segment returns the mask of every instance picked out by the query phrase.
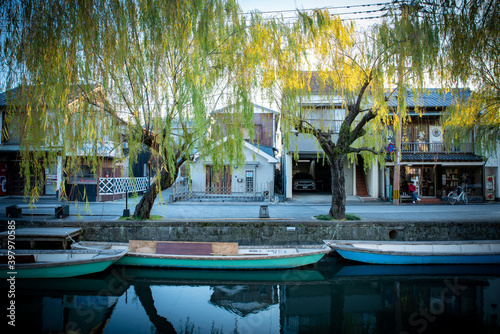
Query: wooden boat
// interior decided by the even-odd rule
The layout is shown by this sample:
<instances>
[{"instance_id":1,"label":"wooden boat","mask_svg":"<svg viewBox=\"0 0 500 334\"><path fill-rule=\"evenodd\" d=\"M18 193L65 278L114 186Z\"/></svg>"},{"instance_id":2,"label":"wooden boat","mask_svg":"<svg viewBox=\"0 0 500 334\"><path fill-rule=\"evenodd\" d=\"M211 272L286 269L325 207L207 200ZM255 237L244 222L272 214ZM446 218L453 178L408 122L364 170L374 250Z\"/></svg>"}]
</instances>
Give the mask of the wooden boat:
<instances>
[{"instance_id":1,"label":"wooden boat","mask_svg":"<svg viewBox=\"0 0 500 334\"><path fill-rule=\"evenodd\" d=\"M56 278L71 277L95 273L103 271L126 254L127 250L109 250L105 251L87 250L15 250L14 255L6 250L0 250L0 277L33 278Z\"/></svg>"},{"instance_id":2,"label":"wooden boat","mask_svg":"<svg viewBox=\"0 0 500 334\"><path fill-rule=\"evenodd\" d=\"M129 249L128 253L115 264L119 265L152 267L188 268L195 269L223 269L232 270L255 269L279 269L299 267L315 263L331 250L323 245L290 247L292 246L264 246L260 247L240 246L236 243L208 242L181 242L147 241L131 240L128 244L88 242L82 242L72 245L72 247L88 248L99 248Z\"/></svg>"},{"instance_id":3,"label":"wooden boat","mask_svg":"<svg viewBox=\"0 0 500 334\"><path fill-rule=\"evenodd\" d=\"M378 264L496 264L500 263L500 240L472 241L422 241L416 242L382 241L336 240L325 240L324 242L344 258L350 260L367 263Z\"/></svg>"}]
</instances>

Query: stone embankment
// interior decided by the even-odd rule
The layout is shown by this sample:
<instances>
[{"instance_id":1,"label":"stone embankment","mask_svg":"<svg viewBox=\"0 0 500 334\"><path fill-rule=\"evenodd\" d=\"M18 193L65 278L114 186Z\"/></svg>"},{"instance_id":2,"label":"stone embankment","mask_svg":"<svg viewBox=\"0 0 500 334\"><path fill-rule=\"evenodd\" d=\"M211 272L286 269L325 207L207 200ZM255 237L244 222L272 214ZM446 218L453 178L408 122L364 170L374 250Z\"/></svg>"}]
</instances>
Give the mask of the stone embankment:
<instances>
[{"instance_id":1,"label":"stone embankment","mask_svg":"<svg viewBox=\"0 0 500 334\"><path fill-rule=\"evenodd\" d=\"M124 242L131 240L194 241L202 241L237 242L243 245L268 245L317 244L326 239L419 241L428 240L500 240L500 223L487 221L461 222L450 221L446 222L353 221L331 222L317 222L277 219L213 220L179 221L122 221L88 222L77 221L73 222L26 221L20 220L16 221L17 227L80 227L83 231L82 240Z\"/></svg>"}]
</instances>

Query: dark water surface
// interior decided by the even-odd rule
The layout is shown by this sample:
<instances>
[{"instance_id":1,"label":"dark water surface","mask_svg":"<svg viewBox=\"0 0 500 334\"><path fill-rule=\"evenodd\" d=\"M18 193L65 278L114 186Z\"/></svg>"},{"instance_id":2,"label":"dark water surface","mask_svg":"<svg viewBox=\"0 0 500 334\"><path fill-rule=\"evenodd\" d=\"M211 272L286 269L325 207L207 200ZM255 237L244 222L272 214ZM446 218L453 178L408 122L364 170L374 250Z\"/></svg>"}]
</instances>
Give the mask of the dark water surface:
<instances>
[{"instance_id":1,"label":"dark water surface","mask_svg":"<svg viewBox=\"0 0 500 334\"><path fill-rule=\"evenodd\" d=\"M381 266L356 264L328 257L316 265L302 269L279 271L248 271L150 270L116 266L101 274L69 279L35 280L16 280L16 326L14 332L3 314L2 326L11 332L34 333L266 333L500 333L500 266ZM5 315L7 305L4 300L2 308ZM2 291L7 291L7 286L2 281Z\"/></svg>"}]
</instances>

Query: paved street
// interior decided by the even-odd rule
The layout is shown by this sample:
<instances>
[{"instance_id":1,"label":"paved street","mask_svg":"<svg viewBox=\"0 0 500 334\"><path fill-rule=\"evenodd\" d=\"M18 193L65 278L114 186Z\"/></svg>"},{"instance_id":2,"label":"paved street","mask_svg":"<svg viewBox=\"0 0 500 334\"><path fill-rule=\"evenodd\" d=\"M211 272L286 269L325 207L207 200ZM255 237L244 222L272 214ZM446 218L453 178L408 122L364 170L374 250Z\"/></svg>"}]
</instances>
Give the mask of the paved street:
<instances>
[{"instance_id":1,"label":"paved street","mask_svg":"<svg viewBox=\"0 0 500 334\"><path fill-rule=\"evenodd\" d=\"M466 222L481 221L500 221L500 202L463 205L435 204L405 204L398 206L383 202L362 202L356 197L348 197L346 212L358 215L364 220L389 221L393 220L414 222L425 221L441 222L448 221ZM162 216L166 220L201 220L259 219L260 203L232 202L189 202L161 203L160 199L157 199L152 214ZM314 221L314 216L328 213L330 196L301 195L284 203L270 203L268 208L271 219L303 221ZM87 207L85 203L71 203L70 210L70 216L58 221L73 221L77 220L94 221L114 221L121 216L125 207L125 199L112 202L98 203L89 203ZM38 209L32 212L36 214L31 216L28 209L23 210L24 219L44 219L51 220L55 209ZM9 198L0 200L0 217L5 217L5 207L13 204L22 203L22 199ZM131 214L139 199L135 198L128 201ZM164 201L169 197L163 196Z\"/></svg>"}]
</instances>

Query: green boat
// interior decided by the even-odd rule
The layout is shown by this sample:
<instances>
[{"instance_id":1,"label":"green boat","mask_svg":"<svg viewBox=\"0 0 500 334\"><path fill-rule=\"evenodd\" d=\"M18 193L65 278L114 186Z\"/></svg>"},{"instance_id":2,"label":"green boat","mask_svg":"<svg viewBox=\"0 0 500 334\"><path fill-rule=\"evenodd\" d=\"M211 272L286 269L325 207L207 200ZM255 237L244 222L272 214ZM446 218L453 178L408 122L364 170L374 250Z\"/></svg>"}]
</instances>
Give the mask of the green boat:
<instances>
[{"instance_id":1,"label":"green boat","mask_svg":"<svg viewBox=\"0 0 500 334\"><path fill-rule=\"evenodd\" d=\"M71 277L95 273L103 271L126 254L128 250L120 250L18 250L12 251L4 250L0 250L0 277L5 278L60 278Z\"/></svg>"},{"instance_id":2,"label":"green boat","mask_svg":"<svg viewBox=\"0 0 500 334\"><path fill-rule=\"evenodd\" d=\"M251 269L283 269L299 267L315 263L331 250L321 245L315 246L240 246L236 243L204 242L173 242L132 240L128 243L115 243L81 242L71 247L91 249L129 249L128 253L115 263L118 265L148 267L205 269L244 270Z\"/></svg>"}]
</instances>

